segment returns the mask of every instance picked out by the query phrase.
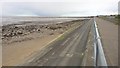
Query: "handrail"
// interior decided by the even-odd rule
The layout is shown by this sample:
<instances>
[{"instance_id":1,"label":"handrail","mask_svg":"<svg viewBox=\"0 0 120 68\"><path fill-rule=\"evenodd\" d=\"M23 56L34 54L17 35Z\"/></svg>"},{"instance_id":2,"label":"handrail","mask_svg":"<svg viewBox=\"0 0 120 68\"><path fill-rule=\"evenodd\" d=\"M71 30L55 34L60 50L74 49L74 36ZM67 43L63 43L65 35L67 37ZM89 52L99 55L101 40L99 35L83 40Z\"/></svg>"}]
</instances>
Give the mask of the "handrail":
<instances>
[{"instance_id":1,"label":"handrail","mask_svg":"<svg viewBox=\"0 0 120 68\"><path fill-rule=\"evenodd\" d=\"M102 66L106 66L106 68L107 68L107 64L106 60L103 49L100 36L99 33L98 28L94 17L94 60L95 58L94 63L95 67Z\"/></svg>"}]
</instances>

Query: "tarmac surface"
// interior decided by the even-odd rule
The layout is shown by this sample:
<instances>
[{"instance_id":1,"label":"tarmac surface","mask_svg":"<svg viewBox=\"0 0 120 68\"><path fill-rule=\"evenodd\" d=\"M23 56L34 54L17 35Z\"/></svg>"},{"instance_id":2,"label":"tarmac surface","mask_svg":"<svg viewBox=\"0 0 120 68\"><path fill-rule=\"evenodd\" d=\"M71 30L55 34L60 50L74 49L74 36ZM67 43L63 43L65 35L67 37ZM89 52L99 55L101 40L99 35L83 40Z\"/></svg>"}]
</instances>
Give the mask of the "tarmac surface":
<instances>
[{"instance_id":1,"label":"tarmac surface","mask_svg":"<svg viewBox=\"0 0 120 68\"><path fill-rule=\"evenodd\" d=\"M118 25L116 25L113 23L109 21L98 18L96 18L96 22L98 26L99 31L102 41L103 47L104 53L105 51L105 55L107 62L108 66L118 66L118 59L119 61L118 56Z\"/></svg>"},{"instance_id":2,"label":"tarmac surface","mask_svg":"<svg viewBox=\"0 0 120 68\"><path fill-rule=\"evenodd\" d=\"M82 24L83 25L79 27L74 30L68 34L62 37L57 41L51 44L47 47L34 57L33 57L27 61L27 62L22 65L25 66L81 66L81 64L82 64L86 49L87 45L88 37L90 32L91 26L93 22L93 19L89 19L91 20L88 20Z\"/></svg>"}]
</instances>

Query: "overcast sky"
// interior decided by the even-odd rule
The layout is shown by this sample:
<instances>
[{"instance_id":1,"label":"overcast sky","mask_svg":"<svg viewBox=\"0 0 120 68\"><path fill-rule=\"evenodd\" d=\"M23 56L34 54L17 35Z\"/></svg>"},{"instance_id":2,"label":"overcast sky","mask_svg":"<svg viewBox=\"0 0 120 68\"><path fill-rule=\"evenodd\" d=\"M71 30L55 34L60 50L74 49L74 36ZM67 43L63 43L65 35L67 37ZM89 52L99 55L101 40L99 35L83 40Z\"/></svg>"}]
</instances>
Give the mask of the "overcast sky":
<instances>
[{"instance_id":1,"label":"overcast sky","mask_svg":"<svg viewBox=\"0 0 120 68\"><path fill-rule=\"evenodd\" d=\"M105 15L114 14L118 14L118 3L120 0L0 0L1 1L0 4L0 8L2 8L2 11L0 11L0 17L1 15L6 16L83 16L100 15Z\"/></svg>"}]
</instances>

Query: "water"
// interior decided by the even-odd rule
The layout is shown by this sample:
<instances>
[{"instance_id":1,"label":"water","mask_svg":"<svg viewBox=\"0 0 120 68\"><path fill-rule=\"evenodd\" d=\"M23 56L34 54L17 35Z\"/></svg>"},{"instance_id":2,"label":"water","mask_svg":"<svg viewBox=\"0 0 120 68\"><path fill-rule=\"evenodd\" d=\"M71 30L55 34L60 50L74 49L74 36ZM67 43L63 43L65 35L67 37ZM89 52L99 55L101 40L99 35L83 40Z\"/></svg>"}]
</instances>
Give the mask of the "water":
<instances>
[{"instance_id":1,"label":"water","mask_svg":"<svg viewBox=\"0 0 120 68\"><path fill-rule=\"evenodd\" d=\"M60 23L70 21L80 19L84 19L82 18L50 18L36 17L22 17L18 16L20 17L16 16L17 17L13 16L15 17L10 16L8 17L4 17L0 18L0 22L1 20L2 22L0 25L14 24L21 24L28 21L31 22L31 21L35 24L47 24L56 23Z\"/></svg>"}]
</instances>

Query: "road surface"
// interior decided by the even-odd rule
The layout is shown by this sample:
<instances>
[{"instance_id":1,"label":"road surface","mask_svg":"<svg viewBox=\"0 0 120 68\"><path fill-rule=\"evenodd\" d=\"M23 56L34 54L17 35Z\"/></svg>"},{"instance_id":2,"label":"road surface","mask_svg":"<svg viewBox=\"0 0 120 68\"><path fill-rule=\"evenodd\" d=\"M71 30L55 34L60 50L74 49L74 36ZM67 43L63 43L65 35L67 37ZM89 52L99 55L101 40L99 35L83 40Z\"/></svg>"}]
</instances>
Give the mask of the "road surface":
<instances>
[{"instance_id":1,"label":"road surface","mask_svg":"<svg viewBox=\"0 0 120 68\"><path fill-rule=\"evenodd\" d=\"M111 66L118 66L118 59L119 61L118 56L118 32L119 28L118 30L118 25L112 24L114 23L106 20L104 20L100 18L96 18L96 22L98 25L98 26L100 33L102 42L105 55L107 62L108 65Z\"/></svg>"},{"instance_id":2,"label":"road surface","mask_svg":"<svg viewBox=\"0 0 120 68\"><path fill-rule=\"evenodd\" d=\"M74 30L65 36L60 40L55 42L45 49L38 55L37 56L32 58L25 63L24 66L81 66L83 59L86 48L87 43L88 39L89 32L92 24L93 23L93 19L89 20L87 20L82 24L83 25L79 27Z\"/></svg>"}]
</instances>

